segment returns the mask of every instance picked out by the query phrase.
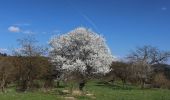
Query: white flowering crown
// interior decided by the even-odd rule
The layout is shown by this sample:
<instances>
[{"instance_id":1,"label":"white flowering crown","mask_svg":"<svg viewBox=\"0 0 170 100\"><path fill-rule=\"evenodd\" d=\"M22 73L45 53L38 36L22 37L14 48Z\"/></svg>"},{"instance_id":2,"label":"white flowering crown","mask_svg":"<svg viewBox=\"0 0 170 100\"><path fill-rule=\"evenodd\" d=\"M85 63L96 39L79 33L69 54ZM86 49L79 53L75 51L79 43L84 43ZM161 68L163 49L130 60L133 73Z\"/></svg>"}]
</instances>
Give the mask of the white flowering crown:
<instances>
[{"instance_id":1,"label":"white flowering crown","mask_svg":"<svg viewBox=\"0 0 170 100\"><path fill-rule=\"evenodd\" d=\"M113 57L108 47L105 42L105 40L102 36L95 33L88 29L81 27L80 27L65 34L61 35L55 36L51 39L49 43L51 47L50 53L51 61L56 64L56 68L58 68L70 71L74 71L76 70L82 73L102 73L104 74L110 71L110 66L113 60Z\"/></svg>"}]
</instances>

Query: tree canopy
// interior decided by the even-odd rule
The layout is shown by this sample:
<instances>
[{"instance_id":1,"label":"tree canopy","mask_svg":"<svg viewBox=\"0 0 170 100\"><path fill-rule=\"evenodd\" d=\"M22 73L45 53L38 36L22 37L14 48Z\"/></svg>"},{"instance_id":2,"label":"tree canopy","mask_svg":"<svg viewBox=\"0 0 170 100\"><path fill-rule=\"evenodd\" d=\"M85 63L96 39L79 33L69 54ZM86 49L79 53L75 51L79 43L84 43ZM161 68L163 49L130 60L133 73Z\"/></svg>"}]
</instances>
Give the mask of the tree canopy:
<instances>
[{"instance_id":1,"label":"tree canopy","mask_svg":"<svg viewBox=\"0 0 170 100\"><path fill-rule=\"evenodd\" d=\"M76 71L74 70L81 72L82 74L99 73L106 73L110 71L110 66L113 60L114 60L109 48L108 47L106 44L105 40L102 36L97 34L97 33L91 31L91 30L84 28L80 27L65 34L55 36L51 39L49 43L51 47L50 55L51 59L52 62L56 64L56 68L59 68L71 71Z\"/></svg>"}]
</instances>

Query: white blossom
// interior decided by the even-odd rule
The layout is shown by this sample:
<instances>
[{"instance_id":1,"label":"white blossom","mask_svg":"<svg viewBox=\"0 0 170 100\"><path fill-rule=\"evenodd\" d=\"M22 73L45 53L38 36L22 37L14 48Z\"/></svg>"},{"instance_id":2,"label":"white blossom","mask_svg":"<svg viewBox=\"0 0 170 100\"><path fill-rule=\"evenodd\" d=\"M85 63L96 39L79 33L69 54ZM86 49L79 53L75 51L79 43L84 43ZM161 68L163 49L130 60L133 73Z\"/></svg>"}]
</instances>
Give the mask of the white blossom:
<instances>
[{"instance_id":1,"label":"white blossom","mask_svg":"<svg viewBox=\"0 0 170 100\"><path fill-rule=\"evenodd\" d=\"M56 67L59 67L60 65L60 68L65 69L71 71L77 70L82 73L86 73L88 69L87 68L87 67L91 67L90 73L102 73L104 74L110 71L110 65L111 63L114 59L108 47L105 42L105 40L102 36L95 33L85 28L81 27L62 35L55 36L51 39L49 43L51 47L50 56L52 60L52 62L56 63Z\"/></svg>"}]
</instances>

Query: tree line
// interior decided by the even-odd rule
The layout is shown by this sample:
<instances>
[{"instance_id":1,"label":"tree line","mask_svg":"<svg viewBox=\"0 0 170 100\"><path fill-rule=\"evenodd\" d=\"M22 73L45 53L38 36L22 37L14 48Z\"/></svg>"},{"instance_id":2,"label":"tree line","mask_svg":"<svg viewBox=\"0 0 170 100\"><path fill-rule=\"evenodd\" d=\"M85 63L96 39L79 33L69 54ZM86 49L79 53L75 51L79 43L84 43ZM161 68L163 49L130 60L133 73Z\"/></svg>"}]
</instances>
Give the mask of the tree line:
<instances>
[{"instance_id":1,"label":"tree line","mask_svg":"<svg viewBox=\"0 0 170 100\"><path fill-rule=\"evenodd\" d=\"M100 35L88 29L84 28L78 28L62 35L54 36L49 42L50 48L46 48L38 45L36 39L30 36L17 40L20 46L21 47L12 51L12 56L8 55L0 54L0 87L2 92L5 92L5 88L6 88L11 84L15 84L17 91L24 91L31 90L39 88L49 89L54 87L54 81L56 81L58 86L60 85L60 81L66 82L73 82L78 84L81 91L83 91L83 89L88 80L95 79L99 79L99 78L110 83L114 84L115 81L121 80L123 84L134 84L139 85L143 88L150 87L157 87L170 88L170 67L166 63L166 62L170 56L170 51L162 51L155 47L149 46L145 46L137 48L126 56L124 61L119 61L111 54L110 50L107 45L104 38Z\"/></svg>"}]
</instances>

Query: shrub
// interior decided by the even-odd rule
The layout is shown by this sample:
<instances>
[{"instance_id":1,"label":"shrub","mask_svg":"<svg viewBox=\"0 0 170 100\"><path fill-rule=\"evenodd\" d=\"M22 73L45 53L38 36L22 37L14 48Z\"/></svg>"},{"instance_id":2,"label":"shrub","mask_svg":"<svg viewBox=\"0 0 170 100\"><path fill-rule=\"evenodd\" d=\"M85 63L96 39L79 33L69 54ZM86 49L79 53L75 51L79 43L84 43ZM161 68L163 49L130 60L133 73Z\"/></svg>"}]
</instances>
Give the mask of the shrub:
<instances>
[{"instance_id":1,"label":"shrub","mask_svg":"<svg viewBox=\"0 0 170 100\"><path fill-rule=\"evenodd\" d=\"M155 87L166 88L170 89L170 80L168 80L166 76L162 73L159 73L155 75L154 80L153 86Z\"/></svg>"}]
</instances>

